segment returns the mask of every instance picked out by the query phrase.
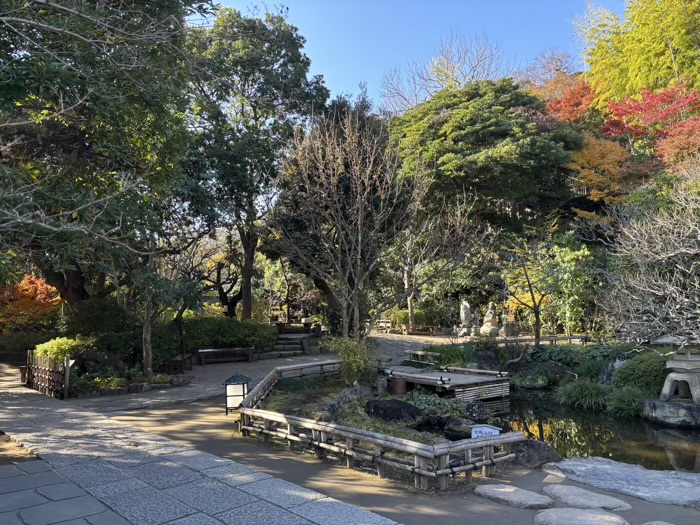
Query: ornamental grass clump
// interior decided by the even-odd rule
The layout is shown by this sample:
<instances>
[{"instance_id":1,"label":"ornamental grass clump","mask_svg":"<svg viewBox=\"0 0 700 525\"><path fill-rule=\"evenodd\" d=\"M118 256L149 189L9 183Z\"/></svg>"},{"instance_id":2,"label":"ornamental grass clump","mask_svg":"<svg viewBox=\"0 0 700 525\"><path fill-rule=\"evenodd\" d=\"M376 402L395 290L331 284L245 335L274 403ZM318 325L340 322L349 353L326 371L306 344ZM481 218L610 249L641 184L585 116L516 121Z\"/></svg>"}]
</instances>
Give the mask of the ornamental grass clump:
<instances>
[{"instance_id":1,"label":"ornamental grass clump","mask_svg":"<svg viewBox=\"0 0 700 525\"><path fill-rule=\"evenodd\" d=\"M615 389L611 391L607 398L607 406L608 412L617 417L636 417L640 415L641 411L641 400L646 397L641 389L633 386L627 386L620 389Z\"/></svg>"},{"instance_id":2,"label":"ornamental grass clump","mask_svg":"<svg viewBox=\"0 0 700 525\"><path fill-rule=\"evenodd\" d=\"M556 399L563 406L588 412L605 411L607 403L606 398L609 390L603 385L582 380L577 380L568 383L558 388L556 392Z\"/></svg>"}]
</instances>

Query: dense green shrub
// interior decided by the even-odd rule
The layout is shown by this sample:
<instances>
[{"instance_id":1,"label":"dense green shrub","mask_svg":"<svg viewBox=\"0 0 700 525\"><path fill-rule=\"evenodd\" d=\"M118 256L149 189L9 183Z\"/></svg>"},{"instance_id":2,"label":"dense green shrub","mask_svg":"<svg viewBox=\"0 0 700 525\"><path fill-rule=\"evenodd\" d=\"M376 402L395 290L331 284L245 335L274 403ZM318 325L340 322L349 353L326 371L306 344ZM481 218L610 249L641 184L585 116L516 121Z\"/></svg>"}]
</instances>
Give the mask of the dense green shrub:
<instances>
[{"instance_id":1,"label":"dense green shrub","mask_svg":"<svg viewBox=\"0 0 700 525\"><path fill-rule=\"evenodd\" d=\"M183 322L183 326L186 348L190 351L202 348L240 347L253 346L259 351L264 351L273 347L276 339L276 328L269 325L248 321L241 321L223 317L200 317L186 318Z\"/></svg>"},{"instance_id":2,"label":"dense green shrub","mask_svg":"<svg viewBox=\"0 0 700 525\"><path fill-rule=\"evenodd\" d=\"M433 345L423 348L423 351L438 353L441 355L437 358L437 364L441 366L463 366L468 363L473 363L474 346L468 343L463 345Z\"/></svg>"},{"instance_id":3,"label":"dense green shrub","mask_svg":"<svg viewBox=\"0 0 700 525\"><path fill-rule=\"evenodd\" d=\"M169 384L171 380L170 376L166 374L156 374L151 377L149 381L152 384L160 385Z\"/></svg>"},{"instance_id":4,"label":"dense green shrub","mask_svg":"<svg viewBox=\"0 0 700 525\"><path fill-rule=\"evenodd\" d=\"M423 411L424 417L429 418L439 417L444 415L458 417L465 417L465 403L452 399L443 398L436 395L424 394L413 392L405 400Z\"/></svg>"},{"instance_id":5,"label":"dense green shrub","mask_svg":"<svg viewBox=\"0 0 700 525\"><path fill-rule=\"evenodd\" d=\"M642 399L646 397L641 389L633 386L626 386L619 389L613 389L607 397L607 407L609 412L614 415L620 417L635 417L639 415L641 408L640 404Z\"/></svg>"},{"instance_id":6,"label":"dense green shrub","mask_svg":"<svg viewBox=\"0 0 700 525\"><path fill-rule=\"evenodd\" d=\"M594 359L590 359L585 361L574 369L574 373L583 378L587 378L593 381L597 381L606 365L606 361Z\"/></svg>"},{"instance_id":7,"label":"dense green shrub","mask_svg":"<svg viewBox=\"0 0 700 525\"><path fill-rule=\"evenodd\" d=\"M556 399L561 405L587 412L595 412L605 410L606 406L606 397L608 393L608 389L603 385L581 380L577 380L568 383L558 388L556 392Z\"/></svg>"},{"instance_id":8,"label":"dense green shrub","mask_svg":"<svg viewBox=\"0 0 700 525\"><path fill-rule=\"evenodd\" d=\"M362 383L368 383L372 381L376 378L376 363L374 357L376 349L371 342L366 340L358 341L349 338L333 337L324 337L320 344L331 352L338 354L341 360L341 375L347 384L352 384L356 381Z\"/></svg>"},{"instance_id":9,"label":"dense green shrub","mask_svg":"<svg viewBox=\"0 0 700 525\"><path fill-rule=\"evenodd\" d=\"M585 360L584 353L584 347L577 345L548 345L535 348L530 352L529 357L532 362L549 362L554 361L568 367L575 367L579 365Z\"/></svg>"},{"instance_id":10,"label":"dense green shrub","mask_svg":"<svg viewBox=\"0 0 700 525\"><path fill-rule=\"evenodd\" d=\"M409 312L406 308L401 310L396 310L392 312L390 318L394 326L399 327L409 326ZM426 314L422 310L416 309L414 311L414 318L416 326L422 326L428 323Z\"/></svg>"},{"instance_id":11,"label":"dense green shrub","mask_svg":"<svg viewBox=\"0 0 700 525\"><path fill-rule=\"evenodd\" d=\"M36 346L35 351L36 355L48 357L56 359L62 359L69 356L74 356L83 350L94 348L93 341L79 338L74 339L63 337L59 337L51 340L45 343Z\"/></svg>"},{"instance_id":12,"label":"dense green shrub","mask_svg":"<svg viewBox=\"0 0 700 525\"><path fill-rule=\"evenodd\" d=\"M540 390L541 389L549 389L564 383L567 378L573 377L569 368L553 360L552 362L530 363L526 368L519 370L512 377L512 381L515 386L519 388Z\"/></svg>"},{"instance_id":13,"label":"dense green shrub","mask_svg":"<svg viewBox=\"0 0 700 525\"><path fill-rule=\"evenodd\" d=\"M646 395L654 397L659 395L663 387L668 371L665 366L666 362L666 358L654 352L645 352L624 363L614 374L612 380L612 384L615 389L620 389L627 386L635 387L639 389Z\"/></svg>"},{"instance_id":14,"label":"dense green shrub","mask_svg":"<svg viewBox=\"0 0 700 525\"><path fill-rule=\"evenodd\" d=\"M46 342L56 337L57 334L50 332L12 332L0 334L0 353L26 354L27 350L33 350L35 346Z\"/></svg>"},{"instance_id":15,"label":"dense green shrub","mask_svg":"<svg viewBox=\"0 0 700 525\"><path fill-rule=\"evenodd\" d=\"M139 330L141 322L121 306L118 301L112 298L103 299L90 299L79 303L71 307L66 307L60 322L62 332L69 337L98 335L109 333L121 333Z\"/></svg>"}]
</instances>

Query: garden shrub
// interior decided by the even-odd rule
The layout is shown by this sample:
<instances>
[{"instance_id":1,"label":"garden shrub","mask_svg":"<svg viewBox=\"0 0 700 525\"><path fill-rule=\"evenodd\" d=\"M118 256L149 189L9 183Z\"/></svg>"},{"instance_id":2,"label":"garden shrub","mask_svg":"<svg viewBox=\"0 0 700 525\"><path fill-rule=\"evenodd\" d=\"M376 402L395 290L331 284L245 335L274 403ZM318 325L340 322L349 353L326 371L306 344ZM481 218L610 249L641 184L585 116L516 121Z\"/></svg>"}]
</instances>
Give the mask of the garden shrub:
<instances>
[{"instance_id":1,"label":"garden shrub","mask_svg":"<svg viewBox=\"0 0 700 525\"><path fill-rule=\"evenodd\" d=\"M169 384L171 380L170 376L166 374L156 374L151 377L149 381L152 384L160 385Z\"/></svg>"},{"instance_id":2,"label":"garden shrub","mask_svg":"<svg viewBox=\"0 0 700 525\"><path fill-rule=\"evenodd\" d=\"M612 385L616 390L628 386L639 388L646 396L655 397L659 395L663 387L666 378L668 374L666 367L666 358L654 352L645 352L624 363L614 374L612 380Z\"/></svg>"},{"instance_id":3,"label":"garden shrub","mask_svg":"<svg viewBox=\"0 0 700 525\"><path fill-rule=\"evenodd\" d=\"M576 380L559 387L556 392L556 399L562 405L570 408L577 409L587 412L595 412L605 410L606 406L606 397L608 393L608 389L603 385L582 380Z\"/></svg>"},{"instance_id":4,"label":"garden shrub","mask_svg":"<svg viewBox=\"0 0 700 525\"><path fill-rule=\"evenodd\" d=\"M587 378L593 381L597 381L606 365L606 361L602 360L594 359L590 359L585 361L574 369L574 373L583 378Z\"/></svg>"},{"instance_id":5,"label":"garden shrub","mask_svg":"<svg viewBox=\"0 0 700 525\"><path fill-rule=\"evenodd\" d=\"M221 316L223 317L192 317L183 319L183 326L186 347L190 351L202 348L239 347L254 346L257 351L264 351L273 348L276 338L276 330L274 326L248 321L241 321Z\"/></svg>"},{"instance_id":6,"label":"garden shrub","mask_svg":"<svg viewBox=\"0 0 700 525\"><path fill-rule=\"evenodd\" d=\"M423 411L424 417L429 419L444 416L465 417L465 407L464 402L460 402L456 400L444 398L434 395L412 392L405 400Z\"/></svg>"},{"instance_id":7,"label":"garden shrub","mask_svg":"<svg viewBox=\"0 0 700 525\"><path fill-rule=\"evenodd\" d=\"M436 315L432 312L416 309L414 311L414 319L417 327L424 326L428 324L438 324ZM406 308L401 310L395 310L391 313L390 318L394 326L399 327L409 326L409 312Z\"/></svg>"},{"instance_id":8,"label":"garden shrub","mask_svg":"<svg viewBox=\"0 0 700 525\"><path fill-rule=\"evenodd\" d=\"M634 386L626 386L619 389L613 389L607 397L607 407L609 412L613 415L620 417L635 417L639 415L641 410L640 402L645 396L642 390Z\"/></svg>"},{"instance_id":9,"label":"garden shrub","mask_svg":"<svg viewBox=\"0 0 700 525\"><path fill-rule=\"evenodd\" d=\"M83 350L94 348L93 341L80 338L73 339L64 337L60 337L51 340L45 343L36 346L35 353L36 355L58 359L63 359L69 356L74 356Z\"/></svg>"},{"instance_id":10,"label":"garden shrub","mask_svg":"<svg viewBox=\"0 0 700 525\"><path fill-rule=\"evenodd\" d=\"M438 353L441 355L437 358L437 364L441 366L454 366L461 367L468 363L473 363L473 345L467 344L461 345L433 345L423 348L423 351Z\"/></svg>"},{"instance_id":11,"label":"garden shrub","mask_svg":"<svg viewBox=\"0 0 700 525\"><path fill-rule=\"evenodd\" d=\"M579 345L548 345L535 348L529 354L530 360L534 362L549 362L554 361L568 367L575 367L581 364L585 359L583 352L584 347Z\"/></svg>"},{"instance_id":12,"label":"garden shrub","mask_svg":"<svg viewBox=\"0 0 700 525\"><path fill-rule=\"evenodd\" d=\"M38 345L46 342L56 337L56 334L52 332L12 332L0 334L0 353L25 354L29 350L33 350Z\"/></svg>"},{"instance_id":13,"label":"garden shrub","mask_svg":"<svg viewBox=\"0 0 700 525\"><path fill-rule=\"evenodd\" d=\"M62 333L70 337L105 334L110 333L122 333L140 330L141 322L124 308L116 299L109 298L90 299L66 308L60 321Z\"/></svg>"},{"instance_id":14,"label":"garden shrub","mask_svg":"<svg viewBox=\"0 0 700 525\"><path fill-rule=\"evenodd\" d=\"M376 349L370 341L365 340L357 341L349 338L333 337L326 337L321 341L321 345L328 349L330 352L338 354L341 361L341 375L347 384L354 384L355 381L366 384L372 382L376 377L376 369L374 356Z\"/></svg>"}]
</instances>

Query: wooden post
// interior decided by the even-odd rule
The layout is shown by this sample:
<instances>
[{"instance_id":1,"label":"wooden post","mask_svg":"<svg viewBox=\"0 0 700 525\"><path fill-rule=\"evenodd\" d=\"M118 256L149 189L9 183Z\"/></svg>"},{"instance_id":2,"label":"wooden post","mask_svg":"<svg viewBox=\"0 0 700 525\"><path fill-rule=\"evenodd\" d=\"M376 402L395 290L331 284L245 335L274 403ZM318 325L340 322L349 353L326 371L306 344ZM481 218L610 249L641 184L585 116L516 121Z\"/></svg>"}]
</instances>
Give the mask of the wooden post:
<instances>
[{"instance_id":1,"label":"wooden post","mask_svg":"<svg viewBox=\"0 0 700 525\"><path fill-rule=\"evenodd\" d=\"M287 427L287 435L289 436L293 435L293 426L290 424L288 424ZM287 445L289 450L292 450L293 446L292 443L293 443L291 439L288 439L287 441Z\"/></svg>"},{"instance_id":2,"label":"wooden post","mask_svg":"<svg viewBox=\"0 0 700 525\"><path fill-rule=\"evenodd\" d=\"M385 477L385 465L381 463L376 463L377 472L378 476L380 479ZM376 446L375 447L375 456L381 457L383 453L384 449L382 447Z\"/></svg>"},{"instance_id":3,"label":"wooden post","mask_svg":"<svg viewBox=\"0 0 700 525\"><path fill-rule=\"evenodd\" d=\"M418 474L414 474L415 483L417 488L424 490L428 490L428 477ZM414 465L422 470L428 470L428 462L427 458L421 456L415 455L414 458Z\"/></svg>"},{"instance_id":4,"label":"wooden post","mask_svg":"<svg viewBox=\"0 0 700 525\"><path fill-rule=\"evenodd\" d=\"M346 455L346 463L347 467L351 469L354 468L354 464L355 460L353 456L351 455ZM346 444L348 451L352 451L355 445L355 440L354 440L350 438L346 438Z\"/></svg>"},{"instance_id":5,"label":"wooden post","mask_svg":"<svg viewBox=\"0 0 700 525\"><path fill-rule=\"evenodd\" d=\"M437 459L438 470L442 470L447 468L448 462L449 454L439 455ZM446 490L448 482L447 475L438 475L437 479L438 485L439 490Z\"/></svg>"},{"instance_id":6,"label":"wooden post","mask_svg":"<svg viewBox=\"0 0 700 525\"><path fill-rule=\"evenodd\" d=\"M472 449L468 449L464 451L464 461L465 465L468 465L472 460ZM467 470L469 471L465 471L465 477L467 482L472 482L473 478L473 470Z\"/></svg>"},{"instance_id":7,"label":"wooden post","mask_svg":"<svg viewBox=\"0 0 700 525\"><path fill-rule=\"evenodd\" d=\"M324 441L322 432L312 429L312 439L317 442L322 442ZM315 446L314 449L315 456L319 459L324 459L324 452L322 448L318 446Z\"/></svg>"},{"instance_id":8,"label":"wooden post","mask_svg":"<svg viewBox=\"0 0 700 525\"><path fill-rule=\"evenodd\" d=\"M263 429L269 431L270 429L270 421L268 420L264 420L263 423ZM270 441L270 437L268 433L263 432L263 441L267 443L268 442Z\"/></svg>"},{"instance_id":9,"label":"wooden post","mask_svg":"<svg viewBox=\"0 0 700 525\"><path fill-rule=\"evenodd\" d=\"M70 357L66 356L64 360L64 398L69 398L70 378Z\"/></svg>"},{"instance_id":10,"label":"wooden post","mask_svg":"<svg viewBox=\"0 0 700 525\"><path fill-rule=\"evenodd\" d=\"M484 446L483 449L483 461L489 460L493 458L493 446ZM491 472L491 467L485 464L482 468L482 477L487 478Z\"/></svg>"}]
</instances>

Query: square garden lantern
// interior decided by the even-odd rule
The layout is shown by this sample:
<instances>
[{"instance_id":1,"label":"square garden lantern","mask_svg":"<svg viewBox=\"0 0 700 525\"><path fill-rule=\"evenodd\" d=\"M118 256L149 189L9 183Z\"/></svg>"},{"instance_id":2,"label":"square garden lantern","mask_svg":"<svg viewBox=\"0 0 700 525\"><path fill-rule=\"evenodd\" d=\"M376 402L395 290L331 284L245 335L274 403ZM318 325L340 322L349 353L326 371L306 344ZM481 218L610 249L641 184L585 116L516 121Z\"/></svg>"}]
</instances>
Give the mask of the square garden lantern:
<instances>
[{"instance_id":1,"label":"square garden lantern","mask_svg":"<svg viewBox=\"0 0 700 525\"><path fill-rule=\"evenodd\" d=\"M238 373L235 373L223 383L225 385L226 401L226 415L232 411L236 411L241 405L248 392L248 386L250 378Z\"/></svg>"}]
</instances>

